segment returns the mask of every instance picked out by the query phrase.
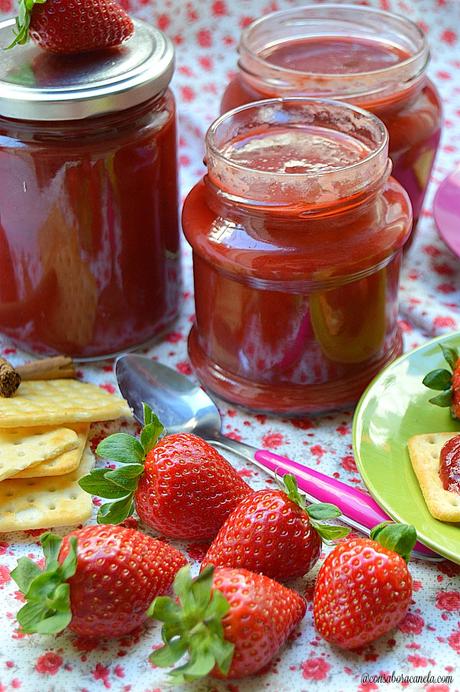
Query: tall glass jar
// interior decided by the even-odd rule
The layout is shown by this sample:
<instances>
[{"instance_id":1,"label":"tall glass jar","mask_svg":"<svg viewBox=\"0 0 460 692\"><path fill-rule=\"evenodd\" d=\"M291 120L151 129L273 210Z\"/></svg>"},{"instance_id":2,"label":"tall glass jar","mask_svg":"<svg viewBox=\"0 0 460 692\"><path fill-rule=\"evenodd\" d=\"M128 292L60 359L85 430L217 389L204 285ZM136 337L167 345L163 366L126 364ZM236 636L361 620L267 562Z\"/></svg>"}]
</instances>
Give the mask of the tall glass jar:
<instances>
[{"instance_id":1,"label":"tall glass jar","mask_svg":"<svg viewBox=\"0 0 460 692\"><path fill-rule=\"evenodd\" d=\"M311 4L306 6L270 14L254 22L243 31L239 47L239 72L228 86L222 99L222 112L243 104L265 98L297 95L338 99L350 102L374 113L383 121L389 132L389 153L393 163L393 175L405 188L411 199L415 225L420 214L441 132L441 105L437 90L425 73L430 58L426 37L413 22L399 15L360 5Z\"/></svg>"},{"instance_id":2,"label":"tall glass jar","mask_svg":"<svg viewBox=\"0 0 460 692\"><path fill-rule=\"evenodd\" d=\"M100 357L142 344L161 333L176 316L180 287L178 197L176 154L176 118L174 98L168 87L173 72L174 54L170 41L160 32L136 20L134 36L120 48L68 57L50 55L33 45L19 46L0 55L0 331L28 350L44 353L63 352L78 358ZM11 33L11 21L0 25L0 36L5 46Z\"/></svg>"},{"instance_id":3,"label":"tall glass jar","mask_svg":"<svg viewBox=\"0 0 460 692\"><path fill-rule=\"evenodd\" d=\"M378 118L356 107L333 101L290 98L257 102L225 113L210 127L206 139L207 174L188 195L183 212L183 228L193 249L196 321L189 338L189 355L202 384L224 399L255 410L294 415L352 405L375 374L401 352L401 336L397 321L399 272L402 249L411 228L410 202L402 186L390 177L387 130Z\"/></svg>"}]
</instances>

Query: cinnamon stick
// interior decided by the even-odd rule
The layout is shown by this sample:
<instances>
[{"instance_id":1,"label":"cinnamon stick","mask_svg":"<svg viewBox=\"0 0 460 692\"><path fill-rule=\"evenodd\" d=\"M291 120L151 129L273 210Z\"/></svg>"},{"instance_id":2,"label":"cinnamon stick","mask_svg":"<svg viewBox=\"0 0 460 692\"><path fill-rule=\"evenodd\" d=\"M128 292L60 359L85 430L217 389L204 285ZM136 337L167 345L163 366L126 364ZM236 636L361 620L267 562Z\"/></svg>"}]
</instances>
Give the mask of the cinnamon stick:
<instances>
[{"instance_id":1,"label":"cinnamon stick","mask_svg":"<svg viewBox=\"0 0 460 692\"><path fill-rule=\"evenodd\" d=\"M70 357L62 356L56 356L32 361L23 365L14 368L6 359L0 358L0 396L9 398L14 395L22 381L33 380L45 380L69 378L74 378L76 375L74 364Z\"/></svg>"},{"instance_id":2,"label":"cinnamon stick","mask_svg":"<svg viewBox=\"0 0 460 692\"><path fill-rule=\"evenodd\" d=\"M21 376L7 360L0 358L0 396L9 398L14 395L18 388L21 382Z\"/></svg>"},{"instance_id":3,"label":"cinnamon stick","mask_svg":"<svg viewBox=\"0 0 460 692\"><path fill-rule=\"evenodd\" d=\"M76 374L73 362L70 357L62 356L57 356L36 360L16 367L16 371L24 381L31 380L46 380L66 378L74 378Z\"/></svg>"}]
</instances>

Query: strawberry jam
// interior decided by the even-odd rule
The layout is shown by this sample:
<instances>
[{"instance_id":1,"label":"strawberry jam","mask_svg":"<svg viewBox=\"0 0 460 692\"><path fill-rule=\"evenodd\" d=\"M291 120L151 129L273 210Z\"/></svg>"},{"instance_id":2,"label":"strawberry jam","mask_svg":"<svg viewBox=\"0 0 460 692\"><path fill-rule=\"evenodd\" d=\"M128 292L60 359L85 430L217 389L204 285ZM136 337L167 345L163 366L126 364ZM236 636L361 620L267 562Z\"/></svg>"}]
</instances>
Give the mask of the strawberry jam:
<instances>
[{"instance_id":1,"label":"strawberry jam","mask_svg":"<svg viewBox=\"0 0 460 692\"><path fill-rule=\"evenodd\" d=\"M273 13L256 21L243 31L240 44L239 72L228 86L222 101L222 112L240 105L264 98L298 95L333 98L351 102L376 114L385 124L389 132L389 153L393 163L393 176L406 188L411 200L415 222L419 216L441 134L441 105L436 89L425 74L429 53L425 37L415 24L405 18L367 7L311 4L302 8Z\"/></svg>"},{"instance_id":2,"label":"strawberry jam","mask_svg":"<svg viewBox=\"0 0 460 692\"><path fill-rule=\"evenodd\" d=\"M460 435L456 435L445 443L441 450L440 457L440 464L439 473L442 484L445 490L460 494Z\"/></svg>"},{"instance_id":3,"label":"strawberry jam","mask_svg":"<svg viewBox=\"0 0 460 692\"><path fill-rule=\"evenodd\" d=\"M396 318L401 251L412 226L409 200L400 185L389 176L386 129L376 117L339 102L302 99L283 99L250 104L225 114L210 127L206 141L207 176L190 192L183 209L183 227L194 253L196 322L189 337L189 356L202 383L223 399L257 410L298 415L353 404L378 370L401 352L401 337Z\"/></svg>"},{"instance_id":4,"label":"strawberry jam","mask_svg":"<svg viewBox=\"0 0 460 692\"><path fill-rule=\"evenodd\" d=\"M176 162L176 118L174 97L167 87L172 74L174 49L162 34L136 21L136 33L122 48L67 58L52 56L33 46L18 46L0 59L0 330L24 348L44 353L63 352L78 358L94 358L134 347L160 334L176 316L180 287L177 167Z\"/></svg>"}]
</instances>

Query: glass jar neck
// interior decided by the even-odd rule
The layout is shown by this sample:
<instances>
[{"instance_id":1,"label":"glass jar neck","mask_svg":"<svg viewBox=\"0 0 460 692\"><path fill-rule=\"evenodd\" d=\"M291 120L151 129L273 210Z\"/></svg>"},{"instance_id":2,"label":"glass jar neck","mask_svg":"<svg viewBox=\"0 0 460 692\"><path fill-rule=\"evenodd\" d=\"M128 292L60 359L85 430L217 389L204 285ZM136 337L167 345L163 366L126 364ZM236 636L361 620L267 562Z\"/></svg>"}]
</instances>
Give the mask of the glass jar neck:
<instances>
[{"instance_id":1,"label":"glass jar neck","mask_svg":"<svg viewBox=\"0 0 460 692\"><path fill-rule=\"evenodd\" d=\"M206 162L208 170L205 182L213 210L219 214L223 209L232 210L232 216L239 214L294 220L339 213L346 208L355 208L376 194L390 175L391 164L388 158L388 137L386 129L378 118L356 107L333 101L298 98L287 98L257 102L229 111L213 123L206 136Z\"/></svg>"},{"instance_id":2,"label":"glass jar neck","mask_svg":"<svg viewBox=\"0 0 460 692\"><path fill-rule=\"evenodd\" d=\"M296 9L272 13L254 22L243 31L239 47L239 70L244 82L263 97L272 96L302 95L346 100L364 105L369 102L385 100L390 96L413 91L424 81L424 75L429 59L429 52L425 36L414 23L401 16L363 6L326 4L322 5L310 5ZM382 59L381 64L374 58L367 66L372 69L363 70L361 64L366 67L366 60L358 53L358 65L341 64L331 69L331 56L341 42L352 46L366 45L372 56L372 45L377 50L387 52L387 60ZM324 51L316 61L322 71L303 69L312 62L305 53L305 47L314 42L316 51L322 42ZM283 49L284 59L275 59L277 49ZM300 46L304 54L302 60L296 52ZM286 59L292 48L293 54Z\"/></svg>"}]
</instances>

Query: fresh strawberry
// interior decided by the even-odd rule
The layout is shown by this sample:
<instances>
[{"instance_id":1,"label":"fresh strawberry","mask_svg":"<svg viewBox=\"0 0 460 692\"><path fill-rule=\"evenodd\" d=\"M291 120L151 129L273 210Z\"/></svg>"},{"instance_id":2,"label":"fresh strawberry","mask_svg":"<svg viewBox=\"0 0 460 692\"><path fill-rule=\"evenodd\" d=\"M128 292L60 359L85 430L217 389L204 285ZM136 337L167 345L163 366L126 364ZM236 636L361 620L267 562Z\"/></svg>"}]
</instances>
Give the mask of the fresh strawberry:
<instances>
[{"instance_id":1,"label":"fresh strawberry","mask_svg":"<svg viewBox=\"0 0 460 692\"><path fill-rule=\"evenodd\" d=\"M440 391L441 393L430 399L430 403L434 404L441 407L450 407L451 411L452 417L460 420L460 360L459 353L457 349L439 344L445 359L451 369L437 369L430 372L423 378L423 384L427 387L433 390Z\"/></svg>"},{"instance_id":2,"label":"fresh strawberry","mask_svg":"<svg viewBox=\"0 0 460 692\"><path fill-rule=\"evenodd\" d=\"M357 538L342 542L330 553L319 570L313 597L315 628L329 642L345 649L353 649L368 644L392 629L403 619L411 602L412 590L412 579L407 566L410 553L416 541L416 530L411 526L386 522L374 528L371 534L371 539Z\"/></svg>"},{"instance_id":3,"label":"fresh strawberry","mask_svg":"<svg viewBox=\"0 0 460 692\"><path fill-rule=\"evenodd\" d=\"M145 424L139 440L132 436L124 433L112 435L101 442L96 450L98 455L122 463L116 470L96 469L79 481L81 487L88 492L117 501L103 505L98 512L98 522L118 524L132 514L135 504L138 515L146 525L171 538L193 539L197 541L211 540L232 511L252 490L240 477L232 466L209 444L197 436L187 433L172 434L157 441L164 428L148 406L144 405L144 416Z\"/></svg>"},{"instance_id":4,"label":"fresh strawberry","mask_svg":"<svg viewBox=\"0 0 460 692\"><path fill-rule=\"evenodd\" d=\"M283 478L284 490L264 489L247 496L233 511L222 526L203 560L203 566L210 565L226 567L242 567L282 581L305 575L315 564L320 554L322 539L330 540L346 536L350 529L318 523L319 519L329 519L340 516L340 510L333 505L322 503L306 506L305 498L299 494L295 478L287 473Z\"/></svg>"},{"instance_id":5,"label":"fresh strawberry","mask_svg":"<svg viewBox=\"0 0 460 692\"><path fill-rule=\"evenodd\" d=\"M189 567L181 568L174 582L174 589L177 599L157 597L147 613L164 624L162 634L165 645L150 656L151 662L160 667L173 666L186 652L190 660L170 673L175 684L193 680L209 675L219 678L239 678L256 673L269 663L304 616L306 609L305 601L300 595L263 575L253 573L244 569L219 568L215 570L210 565L196 578L191 580Z\"/></svg>"},{"instance_id":6,"label":"fresh strawberry","mask_svg":"<svg viewBox=\"0 0 460 692\"><path fill-rule=\"evenodd\" d=\"M9 47L27 42L29 35L42 48L55 54L73 54L118 46L130 37L134 31L134 25L129 16L119 4L113 0L20 0L14 40Z\"/></svg>"},{"instance_id":7,"label":"fresh strawberry","mask_svg":"<svg viewBox=\"0 0 460 692\"><path fill-rule=\"evenodd\" d=\"M20 558L11 575L28 601L16 615L24 633L54 634L68 627L79 635L87 637L117 637L129 633L146 619L146 612L155 597L169 592L176 574L187 562L183 554L171 546L135 530L118 526L103 526L91 525L71 533L62 540L52 533L44 533L40 539L47 562L43 571L27 557Z\"/></svg>"}]
</instances>

